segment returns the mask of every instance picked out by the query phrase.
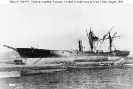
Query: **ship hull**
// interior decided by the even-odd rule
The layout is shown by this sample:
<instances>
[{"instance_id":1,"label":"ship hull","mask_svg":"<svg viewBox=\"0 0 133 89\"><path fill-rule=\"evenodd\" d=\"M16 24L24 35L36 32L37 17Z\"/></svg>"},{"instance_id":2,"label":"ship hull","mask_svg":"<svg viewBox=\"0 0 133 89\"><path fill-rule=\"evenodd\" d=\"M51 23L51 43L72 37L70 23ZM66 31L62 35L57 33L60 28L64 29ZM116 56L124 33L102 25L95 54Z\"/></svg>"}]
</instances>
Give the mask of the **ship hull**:
<instances>
[{"instance_id":1,"label":"ship hull","mask_svg":"<svg viewBox=\"0 0 133 89\"><path fill-rule=\"evenodd\" d=\"M85 51L83 52L77 51L61 50L55 50L41 49L25 48L16 48L16 50L22 58L79 58L83 59L81 58L86 59L97 59L106 60L107 57L124 57L128 56L130 52L128 51L121 51L117 50L110 52L98 52L94 53L96 52Z\"/></svg>"},{"instance_id":2,"label":"ship hull","mask_svg":"<svg viewBox=\"0 0 133 89\"><path fill-rule=\"evenodd\" d=\"M100 52L96 51L98 52L84 51L80 51L76 50L72 51L68 50L53 50L45 49L29 48L15 48L5 45L4 46L11 49L12 49L17 52L20 56L22 58L29 58L27 59L32 58L30 59L35 58L43 59L41 58L50 59L59 59L57 60L62 59L60 60L64 59L66 60L70 59L72 60L74 59L76 61L101 61L116 60L122 57L125 57L129 55L130 51L123 51L117 50L109 52L102 52L102 51Z\"/></svg>"}]
</instances>

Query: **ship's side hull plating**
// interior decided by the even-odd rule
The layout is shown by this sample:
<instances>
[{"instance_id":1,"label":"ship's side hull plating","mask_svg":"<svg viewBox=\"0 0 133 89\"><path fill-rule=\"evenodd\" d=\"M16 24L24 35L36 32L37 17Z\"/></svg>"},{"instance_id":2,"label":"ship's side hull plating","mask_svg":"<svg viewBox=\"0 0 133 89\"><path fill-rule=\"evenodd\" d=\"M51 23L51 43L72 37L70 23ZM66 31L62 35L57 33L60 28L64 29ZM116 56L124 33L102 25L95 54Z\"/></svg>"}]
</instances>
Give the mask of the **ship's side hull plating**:
<instances>
[{"instance_id":1,"label":"ship's side hull plating","mask_svg":"<svg viewBox=\"0 0 133 89\"><path fill-rule=\"evenodd\" d=\"M98 52L94 53L96 52L84 51L85 52L76 51L60 50L54 50L42 49L26 48L15 48L18 50L16 50L22 58L79 58L83 59L81 58L93 59L97 59L106 60L107 57L124 57L128 56L130 52L128 51L121 51L117 50L110 52Z\"/></svg>"}]
</instances>

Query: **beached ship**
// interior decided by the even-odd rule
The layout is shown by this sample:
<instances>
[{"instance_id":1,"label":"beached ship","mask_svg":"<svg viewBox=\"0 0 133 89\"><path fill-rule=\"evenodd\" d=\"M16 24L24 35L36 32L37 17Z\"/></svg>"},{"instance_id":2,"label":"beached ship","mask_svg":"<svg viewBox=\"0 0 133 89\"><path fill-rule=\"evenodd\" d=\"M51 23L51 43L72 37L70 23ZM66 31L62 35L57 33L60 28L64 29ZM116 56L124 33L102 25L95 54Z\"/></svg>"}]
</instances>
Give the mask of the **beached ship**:
<instances>
[{"instance_id":1,"label":"beached ship","mask_svg":"<svg viewBox=\"0 0 133 89\"><path fill-rule=\"evenodd\" d=\"M16 48L5 45L4 46L8 48L12 49L17 52L18 52L21 58L65 58L69 59L67 58L72 58L78 61L83 61L84 58L84 61L102 61L115 60L112 58L119 59L121 57L125 57L129 55L130 51L123 50L125 51L119 50L112 50L112 43L114 38L118 37L120 36L116 36L115 37L116 33L112 36L111 37L110 32L112 29L106 34L104 35L102 39L101 39L96 36L95 35L91 29L90 30L89 34L86 30L87 34L87 36L89 41L89 45L91 50L87 51L84 51L83 48L82 44L82 40L79 40L79 50L72 51L70 50L58 50L44 49L32 48L34 47L28 48ZM99 42L98 41L102 44L104 41L105 40L109 40L109 51L105 52L102 50L96 50L95 43L95 42Z\"/></svg>"}]
</instances>

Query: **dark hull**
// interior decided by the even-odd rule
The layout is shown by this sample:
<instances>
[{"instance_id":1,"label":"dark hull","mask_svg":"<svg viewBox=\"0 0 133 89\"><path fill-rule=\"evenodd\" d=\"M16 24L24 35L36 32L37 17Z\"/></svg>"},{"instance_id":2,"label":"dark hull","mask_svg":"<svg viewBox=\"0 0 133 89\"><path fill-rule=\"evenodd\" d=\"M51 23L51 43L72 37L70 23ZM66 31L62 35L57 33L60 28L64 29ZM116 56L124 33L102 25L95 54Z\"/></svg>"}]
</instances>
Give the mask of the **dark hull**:
<instances>
[{"instance_id":1,"label":"dark hull","mask_svg":"<svg viewBox=\"0 0 133 89\"><path fill-rule=\"evenodd\" d=\"M120 57L124 57L128 56L130 52L128 51L121 51L117 50L110 52L96 52L96 53L88 51L80 52L81 51L76 51L62 50L55 50L41 49L27 48L16 48L15 52L16 50L22 58L58 58L56 57L63 58L71 58L84 57L89 56L87 57L92 56L113 56Z\"/></svg>"}]
</instances>

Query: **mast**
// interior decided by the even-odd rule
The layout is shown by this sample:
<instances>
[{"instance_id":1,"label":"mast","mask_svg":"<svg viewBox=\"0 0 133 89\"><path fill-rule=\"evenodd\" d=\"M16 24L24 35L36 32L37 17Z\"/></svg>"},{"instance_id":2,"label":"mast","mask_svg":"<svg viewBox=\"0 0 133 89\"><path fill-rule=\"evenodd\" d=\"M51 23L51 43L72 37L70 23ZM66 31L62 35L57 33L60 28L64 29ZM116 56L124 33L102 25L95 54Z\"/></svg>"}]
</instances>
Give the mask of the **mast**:
<instances>
[{"instance_id":1,"label":"mast","mask_svg":"<svg viewBox=\"0 0 133 89\"><path fill-rule=\"evenodd\" d=\"M104 38L99 40L103 40L101 46L103 44L104 40L109 39L109 51L112 52L112 45L114 38L119 37L121 36L115 36L117 33L118 32L114 33L114 35L112 37L110 33L113 28L113 26L110 31L102 37ZM107 34L108 36L106 39Z\"/></svg>"},{"instance_id":2,"label":"mast","mask_svg":"<svg viewBox=\"0 0 133 89\"><path fill-rule=\"evenodd\" d=\"M111 53L112 49L112 44L113 38L111 36L109 31L109 49Z\"/></svg>"},{"instance_id":3,"label":"mast","mask_svg":"<svg viewBox=\"0 0 133 89\"><path fill-rule=\"evenodd\" d=\"M89 44L90 46L91 52L93 52L93 46L92 33L94 32L91 31L91 27L90 30L89 35L86 29L86 32L89 40Z\"/></svg>"},{"instance_id":4,"label":"mast","mask_svg":"<svg viewBox=\"0 0 133 89\"><path fill-rule=\"evenodd\" d=\"M92 32L90 27L90 31L88 35L88 32L87 35L89 40L89 44L91 49L91 52L93 52L95 42L99 40L99 38L95 36L95 33L94 35L93 30ZM86 31L87 33L87 30Z\"/></svg>"}]
</instances>

